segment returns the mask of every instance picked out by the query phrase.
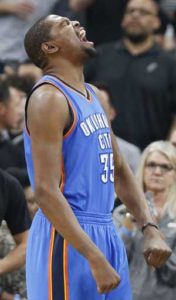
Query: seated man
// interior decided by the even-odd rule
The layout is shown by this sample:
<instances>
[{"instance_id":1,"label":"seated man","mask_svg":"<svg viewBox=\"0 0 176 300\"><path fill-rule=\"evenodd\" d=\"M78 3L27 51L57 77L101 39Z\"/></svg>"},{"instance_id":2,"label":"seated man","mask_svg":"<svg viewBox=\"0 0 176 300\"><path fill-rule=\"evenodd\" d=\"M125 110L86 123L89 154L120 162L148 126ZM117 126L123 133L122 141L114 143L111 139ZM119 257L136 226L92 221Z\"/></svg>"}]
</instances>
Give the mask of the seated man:
<instances>
[{"instance_id":1,"label":"seated man","mask_svg":"<svg viewBox=\"0 0 176 300\"><path fill-rule=\"evenodd\" d=\"M30 226L31 221L28 212L26 202L22 187L20 185L17 180L5 172L0 169L0 225L2 222L2 220L5 220L10 231L16 243L16 247L12 250L4 257L0 259L0 278L6 274L18 269L23 266L24 266L25 262L26 244L28 234L28 230ZM0 299L5 299L5 293L10 291L4 291L2 286L0 290Z\"/></svg>"}]
</instances>

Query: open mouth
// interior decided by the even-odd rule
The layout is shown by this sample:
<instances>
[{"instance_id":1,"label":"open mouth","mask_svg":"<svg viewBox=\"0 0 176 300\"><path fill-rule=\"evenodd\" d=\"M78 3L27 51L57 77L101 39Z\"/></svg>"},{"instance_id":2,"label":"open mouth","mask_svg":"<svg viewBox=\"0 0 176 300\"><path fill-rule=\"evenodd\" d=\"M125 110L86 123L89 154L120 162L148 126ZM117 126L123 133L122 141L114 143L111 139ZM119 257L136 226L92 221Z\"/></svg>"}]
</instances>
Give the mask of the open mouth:
<instances>
[{"instance_id":1,"label":"open mouth","mask_svg":"<svg viewBox=\"0 0 176 300\"><path fill-rule=\"evenodd\" d=\"M87 40L86 34L86 30L85 32L84 28L80 28L80 30L76 32L76 34L79 39L81 43L87 43L93 45L94 43Z\"/></svg>"},{"instance_id":2,"label":"open mouth","mask_svg":"<svg viewBox=\"0 0 176 300\"><path fill-rule=\"evenodd\" d=\"M84 29L83 30L82 28L78 34L79 40L82 42L87 42L87 40L86 33Z\"/></svg>"}]
</instances>

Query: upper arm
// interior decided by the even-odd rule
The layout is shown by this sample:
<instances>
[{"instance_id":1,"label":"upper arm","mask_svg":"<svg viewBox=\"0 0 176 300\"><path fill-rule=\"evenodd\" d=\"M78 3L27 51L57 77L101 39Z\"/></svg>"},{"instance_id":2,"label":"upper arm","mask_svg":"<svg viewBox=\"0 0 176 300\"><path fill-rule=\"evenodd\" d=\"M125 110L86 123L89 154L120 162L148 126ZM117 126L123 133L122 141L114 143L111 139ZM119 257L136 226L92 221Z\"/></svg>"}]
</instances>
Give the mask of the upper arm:
<instances>
[{"instance_id":1,"label":"upper arm","mask_svg":"<svg viewBox=\"0 0 176 300\"><path fill-rule=\"evenodd\" d=\"M69 122L69 111L67 102L65 96L58 90L52 86L45 85L37 89L32 95L28 105L28 128L29 128L32 146L32 153L34 165L35 175L35 187L36 189L42 185L45 186L50 186L51 189L54 183L58 185L61 177L62 152L63 134L65 128Z\"/></svg>"}]
</instances>

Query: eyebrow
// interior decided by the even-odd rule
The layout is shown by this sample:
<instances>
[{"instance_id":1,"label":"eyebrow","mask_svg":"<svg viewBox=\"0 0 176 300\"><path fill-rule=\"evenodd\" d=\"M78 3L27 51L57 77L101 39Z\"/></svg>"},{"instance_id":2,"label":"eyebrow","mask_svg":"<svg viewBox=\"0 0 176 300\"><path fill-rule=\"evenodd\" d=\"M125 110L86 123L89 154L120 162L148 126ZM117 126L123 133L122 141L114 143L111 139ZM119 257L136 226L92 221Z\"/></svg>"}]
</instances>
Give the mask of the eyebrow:
<instances>
[{"instance_id":1,"label":"eyebrow","mask_svg":"<svg viewBox=\"0 0 176 300\"><path fill-rule=\"evenodd\" d=\"M60 24L62 27L65 22L69 22L71 21L67 18L63 18L60 23Z\"/></svg>"}]
</instances>

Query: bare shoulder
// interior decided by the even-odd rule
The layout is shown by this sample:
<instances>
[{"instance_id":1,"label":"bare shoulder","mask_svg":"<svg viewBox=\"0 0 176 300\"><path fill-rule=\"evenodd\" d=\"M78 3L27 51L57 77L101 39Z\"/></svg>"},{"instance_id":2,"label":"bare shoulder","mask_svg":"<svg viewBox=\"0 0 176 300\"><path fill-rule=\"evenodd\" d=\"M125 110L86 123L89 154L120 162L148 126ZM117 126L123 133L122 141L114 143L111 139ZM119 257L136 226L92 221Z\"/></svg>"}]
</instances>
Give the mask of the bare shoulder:
<instances>
[{"instance_id":1,"label":"bare shoulder","mask_svg":"<svg viewBox=\"0 0 176 300\"><path fill-rule=\"evenodd\" d=\"M55 108L60 107L61 110L68 107L67 103L66 98L62 92L60 90L53 86L47 84L41 86L34 91L30 98L29 105L29 111L31 107L34 110L44 110L48 109L50 112L55 110L51 108Z\"/></svg>"},{"instance_id":2,"label":"bare shoulder","mask_svg":"<svg viewBox=\"0 0 176 300\"><path fill-rule=\"evenodd\" d=\"M69 113L68 104L65 96L60 90L53 86L46 84L48 85L43 85L36 89L31 96L30 99L28 106L27 111L28 118L27 119L29 129L34 125L36 124L36 126L40 124L44 126L45 128L46 124L49 126L52 124L57 123L57 121L64 127L66 126L69 121Z\"/></svg>"}]
</instances>

